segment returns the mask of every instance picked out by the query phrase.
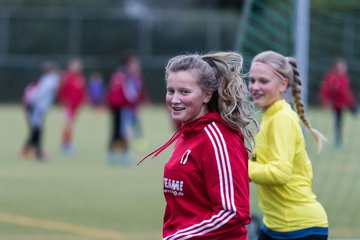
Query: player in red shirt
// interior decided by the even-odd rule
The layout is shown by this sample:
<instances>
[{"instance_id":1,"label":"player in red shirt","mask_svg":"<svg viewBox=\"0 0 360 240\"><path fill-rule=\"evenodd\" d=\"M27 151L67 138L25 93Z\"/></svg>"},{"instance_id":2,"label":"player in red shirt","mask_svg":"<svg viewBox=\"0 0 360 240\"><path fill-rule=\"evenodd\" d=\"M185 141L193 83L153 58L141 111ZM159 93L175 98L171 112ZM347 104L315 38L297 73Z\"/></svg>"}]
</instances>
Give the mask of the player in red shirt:
<instances>
[{"instance_id":1,"label":"player in red shirt","mask_svg":"<svg viewBox=\"0 0 360 240\"><path fill-rule=\"evenodd\" d=\"M63 73L62 80L58 92L59 103L63 106L65 117L65 125L63 130L62 139L62 150L64 154L71 154L73 151L72 141L73 129L74 122L78 111L85 99L86 95L86 86L85 79L82 73L82 62L78 59L72 59L69 63L68 70Z\"/></svg>"},{"instance_id":2,"label":"player in red shirt","mask_svg":"<svg viewBox=\"0 0 360 240\"><path fill-rule=\"evenodd\" d=\"M212 239L241 240L248 239L245 225L250 223L248 167L248 153L244 143L244 138L252 142L253 136L249 129L249 124L255 121L251 115L252 106L249 101L249 93L240 73L243 61L239 54L232 52L222 52L208 55L183 55L172 58L166 68L166 79L167 87L166 102L173 120L181 122L182 126L168 142L157 150L150 154L156 156L176 140L175 148L169 160L165 166L163 184L163 189L166 202L163 229L163 240L192 239Z\"/></svg>"},{"instance_id":3,"label":"player in red shirt","mask_svg":"<svg viewBox=\"0 0 360 240\"><path fill-rule=\"evenodd\" d=\"M357 104L351 90L350 85L349 79L347 71L347 65L345 60L341 58L335 60L335 62L332 68L328 71L326 73L321 84L320 95L322 104L327 107L331 108L334 114L335 122L334 121L335 145L337 147L341 147L342 143L342 117L344 110L348 108L355 114L357 111Z\"/></svg>"},{"instance_id":4,"label":"player in red shirt","mask_svg":"<svg viewBox=\"0 0 360 240\"><path fill-rule=\"evenodd\" d=\"M111 134L108 158L108 163L112 165L120 164L125 165L130 165L132 161L129 151L130 133L134 136L137 147L145 147L146 143L140 122L138 110L141 102L144 100L143 80L139 58L131 50L127 50L122 53L121 60L121 65L113 74L111 78L107 93L107 104L111 113L112 125L112 130Z\"/></svg>"}]
</instances>

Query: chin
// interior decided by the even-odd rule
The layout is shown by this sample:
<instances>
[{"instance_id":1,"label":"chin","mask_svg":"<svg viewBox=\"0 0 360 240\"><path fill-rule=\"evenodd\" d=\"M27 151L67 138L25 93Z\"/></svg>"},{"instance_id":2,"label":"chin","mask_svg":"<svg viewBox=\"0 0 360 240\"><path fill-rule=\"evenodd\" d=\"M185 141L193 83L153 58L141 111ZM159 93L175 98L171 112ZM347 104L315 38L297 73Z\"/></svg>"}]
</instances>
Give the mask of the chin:
<instances>
[{"instance_id":1,"label":"chin","mask_svg":"<svg viewBox=\"0 0 360 240\"><path fill-rule=\"evenodd\" d=\"M174 115L172 113L171 118L175 121L183 123L183 118L179 117L180 116Z\"/></svg>"},{"instance_id":2,"label":"chin","mask_svg":"<svg viewBox=\"0 0 360 240\"><path fill-rule=\"evenodd\" d=\"M254 102L257 106L261 108L262 106L263 108L263 105L261 101L257 101L255 100Z\"/></svg>"}]
</instances>

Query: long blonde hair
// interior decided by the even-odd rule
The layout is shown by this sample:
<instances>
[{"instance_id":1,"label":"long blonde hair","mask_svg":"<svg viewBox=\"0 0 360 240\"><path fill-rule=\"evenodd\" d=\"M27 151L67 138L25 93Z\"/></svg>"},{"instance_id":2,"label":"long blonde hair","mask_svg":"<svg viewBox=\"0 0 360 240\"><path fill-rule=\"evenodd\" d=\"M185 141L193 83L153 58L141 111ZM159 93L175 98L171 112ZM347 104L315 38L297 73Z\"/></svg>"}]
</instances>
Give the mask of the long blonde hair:
<instances>
[{"instance_id":1,"label":"long blonde hair","mask_svg":"<svg viewBox=\"0 0 360 240\"><path fill-rule=\"evenodd\" d=\"M292 57L286 57L277 52L271 51L266 51L259 54L254 57L253 62L260 62L268 65L274 69L278 73L287 78L289 82L288 87L291 87L292 91L292 98L295 106L296 112L300 119L304 125L311 133L317 144L319 152L321 150L326 139L322 133L315 129L311 127L310 123L307 119L305 115L304 105L301 99L301 93L302 89L301 87L302 83L299 72L297 66L296 60Z\"/></svg>"},{"instance_id":2,"label":"long blonde hair","mask_svg":"<svg viewBox=\"0 0 360 240\"><path fill-rule=\"evenodd\" d=\"M229 126L242 132L246 141L250 144L252 150L254 146L254 136L251 130L251 122L257 127L257 123L253 116L253 105L250 99L250 94L245 83L241 72L243 64L243 59L241 55L235 52L218 52L202 55L197 54L181 55L170 59L166 67L165 75L166 79L171 72L186 71L192 71L198 79L198 83L203 91L213 91L213 96L207 105L209 112L219 112L224 120Z\"/></svg>"}]
</instances>

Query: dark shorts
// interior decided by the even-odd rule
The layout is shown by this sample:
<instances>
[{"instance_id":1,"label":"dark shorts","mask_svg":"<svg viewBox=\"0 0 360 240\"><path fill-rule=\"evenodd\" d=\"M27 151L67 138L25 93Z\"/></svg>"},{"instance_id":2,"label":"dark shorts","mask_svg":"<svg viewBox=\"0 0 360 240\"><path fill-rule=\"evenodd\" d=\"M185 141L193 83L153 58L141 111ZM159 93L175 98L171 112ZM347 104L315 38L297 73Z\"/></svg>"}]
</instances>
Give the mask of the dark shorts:
<instances>
[{"instance_id":1,"label":"dark shorts","mask_svg":"<svg viewBox=\"0 0 360 240\"><path fill-rule=\"evenodd\" d=\"M263 224L261 231L259 235L259 240L327 240L328 238L328 228L318 227L312 227L304 229L291 232L279 232L273 231L269 229L265 226Z\"/></svg>"}]
</instances>

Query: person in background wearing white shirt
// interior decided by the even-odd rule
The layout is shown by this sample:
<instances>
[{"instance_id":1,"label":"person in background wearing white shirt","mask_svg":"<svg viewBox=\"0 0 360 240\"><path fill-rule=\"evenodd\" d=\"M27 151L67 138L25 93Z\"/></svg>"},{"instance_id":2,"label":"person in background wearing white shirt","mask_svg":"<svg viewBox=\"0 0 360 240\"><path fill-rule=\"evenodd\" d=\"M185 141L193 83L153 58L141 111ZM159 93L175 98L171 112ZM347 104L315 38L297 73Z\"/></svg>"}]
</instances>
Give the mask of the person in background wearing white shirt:
<instances>
[{"instance_id":1,"label":"person in background wearing white shirt","mask_svg":"<svg viewBox=\"0 0 360 240\"><path fill-rule=\"evenodd\" d=\"M26 159L35 157L38 160L45 160L45 154L42 148L42 141L44 121L45 116L50 107L53 105L60 79L59 69L56 63L52 62L44 62L41 66L42 74L36 83L31 83L25 90L23 100L24 105L29 128L29 135L22 149L21 153L22 157Z\"/></svg>"}]
</instances>

